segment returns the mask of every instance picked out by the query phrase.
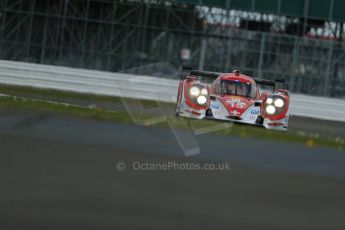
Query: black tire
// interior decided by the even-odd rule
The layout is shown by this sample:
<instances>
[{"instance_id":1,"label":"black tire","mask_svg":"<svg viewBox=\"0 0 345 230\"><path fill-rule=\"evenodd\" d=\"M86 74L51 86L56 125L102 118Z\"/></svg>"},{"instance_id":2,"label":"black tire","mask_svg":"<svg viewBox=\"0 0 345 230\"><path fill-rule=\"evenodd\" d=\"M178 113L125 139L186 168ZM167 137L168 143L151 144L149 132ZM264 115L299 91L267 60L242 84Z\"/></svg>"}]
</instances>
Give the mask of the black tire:
<instances>
[{"instance_id":1,"label":"black tire","mask_svg":"<svg viewBox=\"0 0 345 230\"><path fill-rule=\"evenodd\" d=\"M178 107L176 103L175 116L178 117L179 117L180 112L179 112L177 107Z\"/></svg>"},{"instance_id":2,"label":"black tire","mask_svg":"<svg viewBox=\"0 0 345 230\"><path fill-rule=\"evenodd\" d=\"M175 116L178 117L179 117L180 112L179 105L179 98L177 95L177 99L175 109Z\"/></svg>"}]
</instances>

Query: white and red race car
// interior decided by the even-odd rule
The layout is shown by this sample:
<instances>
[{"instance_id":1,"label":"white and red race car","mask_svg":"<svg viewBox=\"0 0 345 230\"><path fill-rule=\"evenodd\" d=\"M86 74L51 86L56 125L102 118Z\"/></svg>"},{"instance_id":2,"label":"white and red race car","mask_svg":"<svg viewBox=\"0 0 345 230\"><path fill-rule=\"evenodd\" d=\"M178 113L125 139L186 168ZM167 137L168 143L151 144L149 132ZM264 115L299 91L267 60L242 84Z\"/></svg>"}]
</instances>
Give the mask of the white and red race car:
<instances>
[{"instance_id":1,"label":"white and red race car","mask_svg":"<svg viewBox=\"0 0 345 230\"><path fill-rule=\"evenodd\" d=\"M194 70L188 70L188 73L181 76L178 89L176 109L176 115L178 116L199 119L207 118L262 126L268 129L272 129L286 131L288 126L290 98L288 91L284 89L285 80L269 80L252 78L243 74L236 70L231 73L222 73ZM258 85L263 85L273 87L273 91L264 91L259 89Z\"/></svg>"}]
</instances>

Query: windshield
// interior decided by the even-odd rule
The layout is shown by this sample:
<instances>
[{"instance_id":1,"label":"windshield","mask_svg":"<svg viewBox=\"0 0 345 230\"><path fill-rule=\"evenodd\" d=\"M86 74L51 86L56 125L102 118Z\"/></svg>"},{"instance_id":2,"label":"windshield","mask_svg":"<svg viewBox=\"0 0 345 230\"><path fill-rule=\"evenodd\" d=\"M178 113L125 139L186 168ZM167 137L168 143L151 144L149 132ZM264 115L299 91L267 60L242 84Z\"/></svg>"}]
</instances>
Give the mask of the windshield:
<instances>
[{"instance_id":1,"label":"windshield","mask_svg":"<svg viewBox=\"0 0 345 230\"><path fill-rule=\"evenodd\" d=\"M245 83L237 81L231 81L225 80L221 82L222 92L223 94L241 96L253 98L255 97L255 89L252 89L252 85L249 83Z\"/></svg>"}]
</instances>

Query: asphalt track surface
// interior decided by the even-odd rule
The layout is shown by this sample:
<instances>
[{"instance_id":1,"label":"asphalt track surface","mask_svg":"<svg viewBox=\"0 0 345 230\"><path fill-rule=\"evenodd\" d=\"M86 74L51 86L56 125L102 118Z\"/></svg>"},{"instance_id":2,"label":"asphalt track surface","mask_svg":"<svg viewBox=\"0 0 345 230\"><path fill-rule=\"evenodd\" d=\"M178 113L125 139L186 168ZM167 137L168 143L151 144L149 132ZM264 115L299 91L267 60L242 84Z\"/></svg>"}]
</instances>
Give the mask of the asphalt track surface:
<instances>
[{"instance_id":1,"label":"asphalt track surface","mask_svg":"<svg viewBox=\"0 0 345 230\"><path fill-rule=\"evenodd\" d=\"M86 119L79 119L32 112L24 113L14 110L0 110L0 143L1 147L0 162L1 187L0 206L0 229L266 229L345 229L345 152L334 149L322 148L309 148L304 145L210 134L195 136L196 143L200 148L200 154L189 157L185 157L172 131L164 128L155 128ZM230 162L231 171L208 171L186 170L164 171L135 170L130 167L134 162L164 163L168 162L217 163ZM125 162L127 166L123 172L115 169L118 162ZM187 131L179 131L179 135L189 137Z\"/></svg>"}]
</instances>

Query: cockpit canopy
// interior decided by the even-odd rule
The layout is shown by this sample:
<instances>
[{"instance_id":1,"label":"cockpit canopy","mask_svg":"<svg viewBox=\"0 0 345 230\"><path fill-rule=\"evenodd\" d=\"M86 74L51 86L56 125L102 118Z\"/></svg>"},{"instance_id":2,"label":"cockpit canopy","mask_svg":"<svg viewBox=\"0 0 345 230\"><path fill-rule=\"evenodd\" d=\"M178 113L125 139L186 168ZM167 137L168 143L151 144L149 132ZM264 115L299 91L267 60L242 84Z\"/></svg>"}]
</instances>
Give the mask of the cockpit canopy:
<instances>
[{"instance_id":1,"label":"cockpit canopy","mask_svg":"<svg viewBox=\"0 0 345 230\"><path fill-rule=\"evenodd\" d=\"M216 88L216 92L217 94L230 95L247 97L252 98L254 99L256 95L256 89L254 85L254 88L250 82L241 82L237 80L219 80L221 81L217 82Z\"/></svg>"}]
</instances>

